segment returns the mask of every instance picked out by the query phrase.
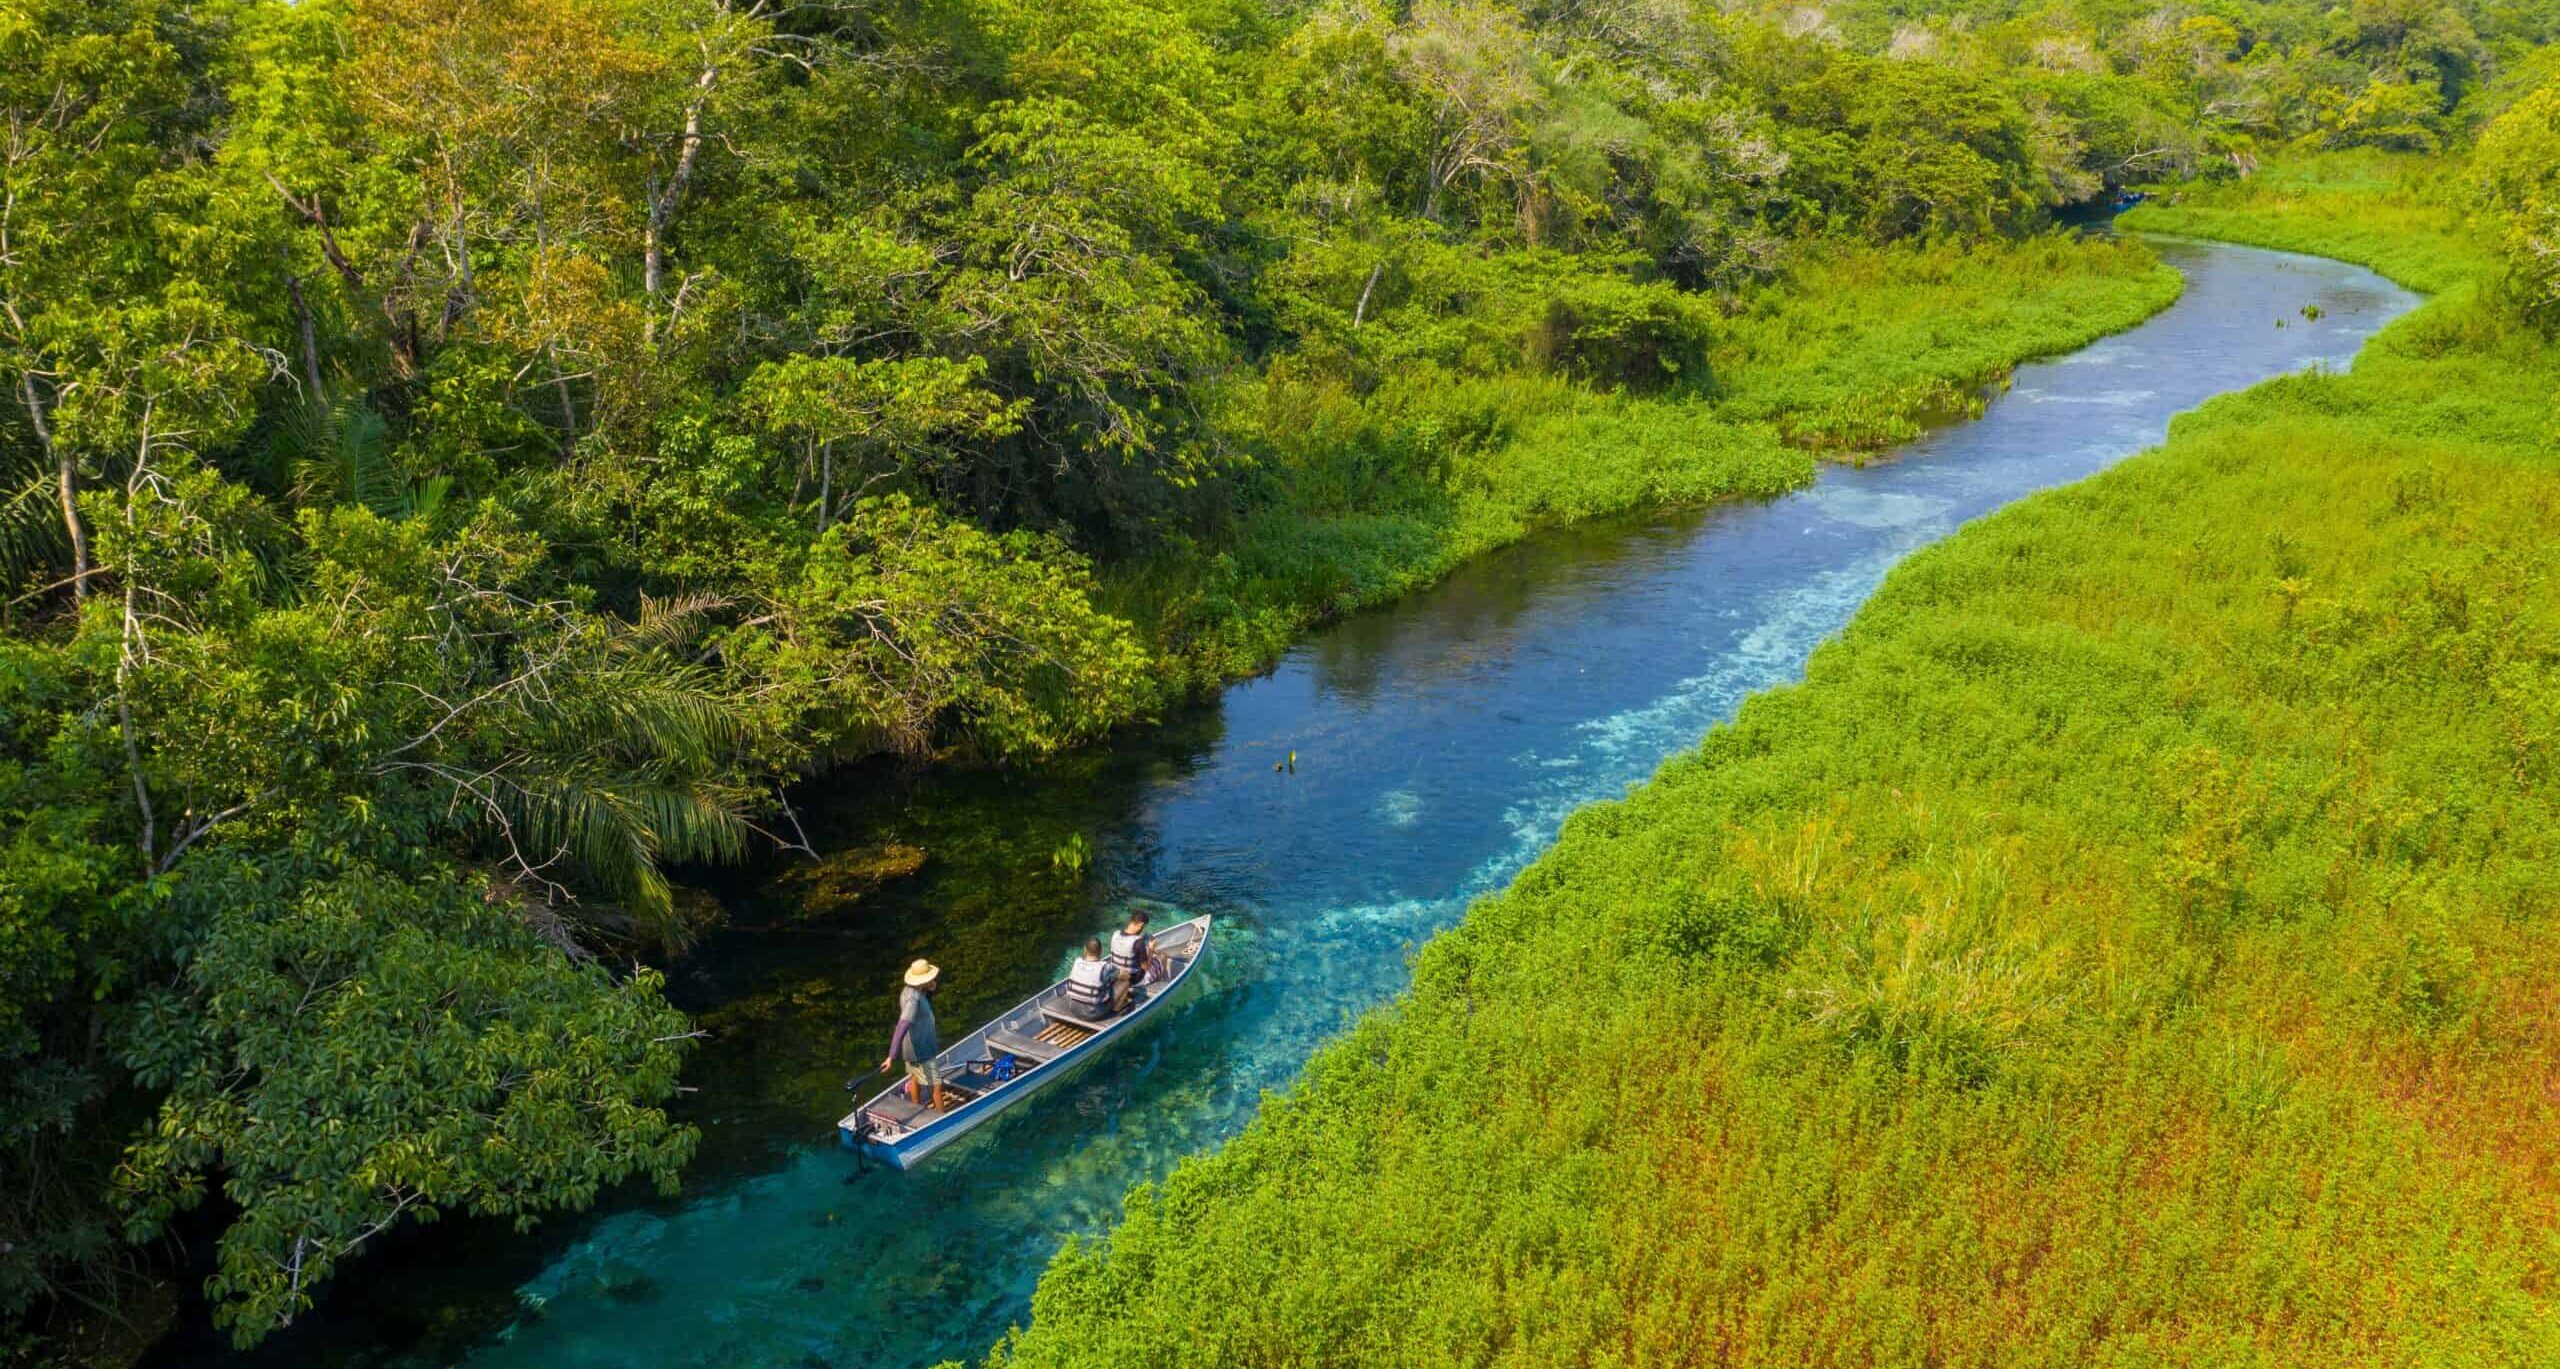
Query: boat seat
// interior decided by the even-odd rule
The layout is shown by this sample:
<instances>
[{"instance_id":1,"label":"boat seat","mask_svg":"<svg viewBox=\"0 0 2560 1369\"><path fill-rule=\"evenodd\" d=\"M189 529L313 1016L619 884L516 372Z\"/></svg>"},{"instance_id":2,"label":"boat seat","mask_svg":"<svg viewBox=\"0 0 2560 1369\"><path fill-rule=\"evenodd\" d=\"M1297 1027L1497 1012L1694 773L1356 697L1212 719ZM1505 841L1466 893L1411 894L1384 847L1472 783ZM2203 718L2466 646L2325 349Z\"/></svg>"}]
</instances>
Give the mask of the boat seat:
<instances>
[{"instance_id":1,"label":"boat seat","mask_svg":"<svg viewBox=\"0 0 2560 1369\"><path fill-rule=\"evenodd\" d=\"M997 1029L989 1032L986 1039L990 1047L1014 1056L1024 1066L1036 1066L1054 1058L1057 1052L1052 1046L1007 1030Z\"/></svg>"},{"instance_id":2,"label":"boat seat","mask_svg":"<svg viewBox=\"0 0 2560 1369\"><path fill-rule=\"evenodd\" d=\"M861 1109L904 1130L917 1128L948 1112L954 1111L981 1096L980 1091L964 1088L946 1080L942 1088L944 1107L939 1113L926 1102L921 1103L907 1099L903 1080L879 1095Z\"/></svg>"},{"instance_id":3,"label":"boat seat","mask_svg":"<svg viewBox=\"0 0 2560 1369\"><path fill-rule=\"evenodd\" d=\"M1089 1019L1064 1008L1044 1004L1040 1009L1041 1015L1054 1023L1075 1026L1091 1032L1110 1025L1132 1014L1147 1001L1152 991L1152 986L1136 989L1127 1009L1098 1019Z\"/></svg>"},{"instance_id":4,"label":"boat seat","mask_svg":"<svg viewBox=\"0 0 2560 1369\"><path fill-rule=\"evenodd\" d=\"M1092 1019L1063 1008L1044 1005L1039 1010L1042 1017L1051 1023L1073 1026L1091 1031L1108 1024L1111 1018Z\"/></svg>"}]
</instances>

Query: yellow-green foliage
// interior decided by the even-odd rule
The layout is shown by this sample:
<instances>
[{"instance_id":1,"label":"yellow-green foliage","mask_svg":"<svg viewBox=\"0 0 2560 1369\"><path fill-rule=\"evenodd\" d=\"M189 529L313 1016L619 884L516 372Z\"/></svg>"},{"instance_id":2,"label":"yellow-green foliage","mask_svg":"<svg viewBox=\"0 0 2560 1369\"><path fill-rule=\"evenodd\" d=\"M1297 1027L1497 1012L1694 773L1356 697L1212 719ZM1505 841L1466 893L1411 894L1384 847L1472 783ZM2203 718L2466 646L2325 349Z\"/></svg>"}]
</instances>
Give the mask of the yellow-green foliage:
<instances>
[{"instance_id":1,"label":"yellow-green foliage","mask_svg":"<svg viewBox=\"0 0 2560 1369\"><path fill-rule=\"evenodd\" d=\"M2243 182L2176 187L2118 217L2123 229L2175 233L2323 255L2365 265L2421 291L2444 292L2483 278L2494 256L2463 228L2461 173L2440 159L2367 150L2316 155L2269 166Z\"/></svg>"},{"instance_id":2,"label":"yellow-green foliage","mask_svg":"<svg viewBox=\"0 0 2560 1369\"><path fill-rule=\"evenodd\" d=\"M2559 1364L2560 1186L2560 658L2560 460L2547 425L2560 351L2466 288L2388 328L2350 372L2279 379L2182 419L2165 448L1987 519L1906 563L1799 686L1764 695L1629 799L1580 813L1548 856L1421 953L1411 995L1331 1045L1242 1138L1134 1197L1110 1240L1063 1253L998 1365L1557 1364ZM2227 197L2214 210L2234 235L2314 245L2317 225ZM2366 223L2327 230L2437 285L2449 269Z\"/></svg>"},{"instance_id":3,"label":"yellow-green foliage","mask_svg":"<svg viewBox=\"0 0 2560 1369\"><path fill-rule=\"evenodd\" d=\"M1875 448L1916 437L1924 421L1966 413L1982 386L2007 375L2020 360L2070 351L2125 323L2131 307L2147 314L2176 298L2179 279L2137 241L2090 241L2054 236L2015 245L1887 250L1840 246L1805 264L1785 289L1766 292L1730 322L1711 359L1728 396L1719 412L1730 420L1774 422L1794 442L1825 448Z\"/></svg>"},{"instance_id":4,"label":"yellow-green foliage","mask_svg":"<svg viewBox=\"0 0 2560 1369\"><path fill-rule=\"evenodd\" d=\"M1394 372L1371 394L1282 362L1247 388L1232 421L1267 444L1273 493L1215 557L1178 556L1118 568L1105 602L1158 632L1174 683L1205 682L1257 667L1316 620L1388 600L1440 577L1462 561L1546 526L1645 508L1782 492L1812 477L1811 448L1866 450L1914 435L1924 420L1964 415L1980 388L2023 360L2065 352L2140 321L2177 297L2179 278L2140 245L2049 237L2018 243L1833 249L1723 323L1710 357L1714 385L1652 396L1596 390L1572 376L1518 372L1469 377L1430 366Z\"/></svg>"},{"instance_id":5,"label":"yellow-green foliage","mask_svg":"<svg viewBox=\"0 0 2560 1369\"><path fill-rule=\"evenodd\" d=\"M2474 183L2506 255L2517 292L2527 308L2538 312L2560 308L2560 83L2532 91L2483 130L2475 158Z\"/></svg>"}]
</instances>

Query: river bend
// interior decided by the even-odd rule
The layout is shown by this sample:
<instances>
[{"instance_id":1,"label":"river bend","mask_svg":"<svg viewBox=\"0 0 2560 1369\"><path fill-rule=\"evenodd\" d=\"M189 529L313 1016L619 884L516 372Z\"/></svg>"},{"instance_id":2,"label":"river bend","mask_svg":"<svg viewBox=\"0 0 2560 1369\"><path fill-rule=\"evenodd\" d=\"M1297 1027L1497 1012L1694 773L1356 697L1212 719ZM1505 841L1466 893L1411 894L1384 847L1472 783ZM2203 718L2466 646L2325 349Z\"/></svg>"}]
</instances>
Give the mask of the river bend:
<instances>
[{"instance_id":1,"label":"river bend","mask_svg":"<svg viewBox=\"0 0 2560 1369\"><path fill-rule=\"evenodd\" d=\"M742 923L682 966L673 988L720 1036L691 1070L686 1114L706 1132L705 1159L676 1199L633 1199L530 1237L453 1221L349 1268L311 1323L234 1362L565 1369L587 1366L917 1366L978 1355L1026 1314L1036 1276L1064 1237L1106 1229L1127 1189L1235 1133L1333 1032L1404 987L1411 950L1540 853L1576 806L1623 793L1766 687L1792 679L1906 554L2021 496L2088 476L2162 438L2171 416L2217 394L2307 366L2339 366L2415 297L2355 266L2230 246L2162 242L2189 284L2181 300L2143 325L2058 360L2026 366L1981 419L1937 431L1864 468L1826 466L1811 487L1777 499L1553 532L1470 565L1436 588L1314 634L1271 671L1164 725L1036 772L850 778L805 803L820 845L885 831L928 852L923 874L843 912L810 915L787 882L748 881L724 892ZM921 953L949 967L943 1017L956 1027L1030 992L1131 892L1219 914L1222 930L1201 991L1116 1054L909 1173L861 1173L831 1137L843 1076L878 1058L899 966ZM1074 839L1091 855L1081 878L1050 857ZM202 1343L163 1347L164 1364L211 1358Z\"/></svg>"}]
</instances>

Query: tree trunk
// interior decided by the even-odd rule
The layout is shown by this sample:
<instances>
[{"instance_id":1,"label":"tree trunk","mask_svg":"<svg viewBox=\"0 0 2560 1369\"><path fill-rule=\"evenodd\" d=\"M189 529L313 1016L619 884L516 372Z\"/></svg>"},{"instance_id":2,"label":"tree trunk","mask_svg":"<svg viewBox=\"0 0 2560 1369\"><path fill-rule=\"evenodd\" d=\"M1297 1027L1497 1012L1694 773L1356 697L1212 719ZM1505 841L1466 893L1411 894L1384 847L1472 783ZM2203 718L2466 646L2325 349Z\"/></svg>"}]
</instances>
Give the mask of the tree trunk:
<instances>
[{"instance_id":1,"label":"tree trunk","mask_svg":"<svg viewBox=\"0 0 2560 1369\"><path fill-rule=\"evenodd\" d=\"M832 480L832 442L821 443L821 478L817 506L816 532L823 533L831 520Z\"/></svg>"},{"instance_id":2,"label":"tree trunk","mask_svg":"<svg viewBox=\"0 0 2560 1369\"><path fill-rule=\"evenodd\" d=\"M157 865L156 817L144 771L130 703L130 676L134 648L132 644L139 631L134 604L135 590L130 573L125 576L124 614L125 643L115 675L119 731L140 823L139 846L146 875Z\"/></svg>"},{"instance_id":3,"label":"tree trunk","mask_svg":"<svg viewBox=\"0 0 2560 1369\"><path fill-rule=\"evenodd\" d=\"M555 353L550 359L553 381L562 412L567 441L574 442L578 431L578 417L569 383L558 363Z\"/></svg>"},{"instance_id":4,"label":"tree trunk","mask_svg":"<svg viewBox=\"0 0 2560 1369\"><path fill-rule=\"evenodd\" d=\"M695 95L687 104L678 160L665 185L650 197L644 232L644 291L651 300L657 299L663 288L665 235L697 161L702 139L702 113L720 69L715 65L706 65L695 82Z\"/></svg>"},{"instance_id":5,"label":"tree trunk","mask_svg":"<svg viewBox=\"0 0 2560 1369\"><path fill-rule=\"evenodd\" d=\"M469 245L464 206L457 192L451 216L451 247L447 257L454 270L454 276L448 287L436 331L437 342L442 343L470 305L475 284L474 264Z\"/></svg>"},{"instance_id":6,"label":"tree trunk","mask_svg":"<svg viewBox=\"0 0 2560 1369\"><path fill-rule=\"evenodd\" d=\"M311 402L316 406L326 404L326 395L321 376L313 315L308 305L298 275L287 274L288 293L298 321L306 380L310 390Z\"/></svg>"},{"instance_id":7,"label":"tree trunk","mask_svg":"<svg viewBox=\"0 0 2560 1369\"><path fill-rule=\"evenodd\" d=\"M153 873L159 859L155 814L144 769L131 706L132 674L138 658L144 651L141 622L137 612L137 582L130 568L123 574L122 637L114 681L119 730L140 823L139 843L145 875ZM129 535L134 531L136 494L148 471L153 442L154 401L145 401L142 413L142 434L127 483L124 517Z\"/></svg>"},{"instance_id":8,"label":"tree trunk","mask_svg":"<svg viewBox=\"0 0 2560 1369\"><path fill-rule=\"evenodd\" d=\"M32 372L22 372L19 379L20 395L42 450L55 460L58 500L73 555L73 575L71 581L76 603L85 600L90 569L88 540L77 509L77 469L72 455L56 446Z\"/></svg>"},{"instance_id":9,"label":"tree trunk","mask_svg":"<svg viewBox=\"0 0 2560 1369\"><path fill-rule=\"evenodd\" d=\"M393 307L395 295L404 290L412 262L425 241L427 226L423 221L413 229L406 258L396 273L392 292L384 295L376 305L384 321L398 374L405 380L416 378L419 350L414 311L404 320ZM323 257L344 282L352 301L359 300L367 293L365 278L339 245L317 191L307 199L296 197L270 173L266 180L285 202L315 228Z\"/></svg>"},{"instance_id":10,"label":"tree trunk","mask_svg":"<svg viewBox=\"0 0 2560 1369\"><path fill-rule=\"evenodd\" d=\"M73 551L73 587L75 602L84 601L88 591L87 581L91 570L87 537L77 509L77 474L74 460L68 452L56 450L58 499Z\"/></svg>"},{"instance_id":11,"label":"tree trunk","mask_svg":"<svg viewBox=\"0 0 2560 1369\"><path fill-rule=\"evenodd\" d=\"M379 308L390 330L390 339L397 371L402 380L414 380L418 375L422 353L422 340L414 296L415 262L430 238L430 223L422 219L413 225L403 258L393 274L392 283L380 300Z\"/></svg>"}]
</instances>

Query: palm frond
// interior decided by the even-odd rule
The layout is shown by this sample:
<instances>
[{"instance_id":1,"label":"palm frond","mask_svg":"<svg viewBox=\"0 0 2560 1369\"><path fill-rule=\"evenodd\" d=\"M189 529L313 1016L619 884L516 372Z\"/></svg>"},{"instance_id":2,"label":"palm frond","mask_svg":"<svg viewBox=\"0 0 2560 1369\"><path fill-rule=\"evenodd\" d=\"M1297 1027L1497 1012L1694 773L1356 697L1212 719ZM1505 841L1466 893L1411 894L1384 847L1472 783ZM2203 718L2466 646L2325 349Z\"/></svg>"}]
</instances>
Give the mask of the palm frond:
<instances>
[{"instance_id":1,"label":"palm frond","mask_svg":"<svg viewBox=\"0 0 2560 1369\"><path fill-rule=\"evenodd\" d=\"M691 680L624 676L582 685L577 691L543 701L528 708L527 729L555 753L574 750L618 756L639 764L657 763L692 772L716 767L743 740L745 725L728 701L707 690L691 687Z\"/></svg>"},{"instance_id":2,"label":"palm frond","mask_svg":"<svg viewBox=\"0 0 2560 1369\"><path fill-rule=\"evenodd\" d=\"M410 493L408 510L409 516L432 520L443 505L453 487L453 478L445 475L433 475L417 483Z\"/></svg>"},{"instance_id":3,"label":"palm frond","mask_svg":"<svg viewBox=\"0 0 2560 1369\"><path fill-rule=\"evenodd\" d=\"M348 497L384 518L396 519L408 515L411 500L408 484L390 461L388 426L379 414L361 404L342 403L337 433L337 457L346 474Z\"/></svg>"},{"instance_id":4,"label":"palm frond","mask_svg":"<svg viewBox=\"0 0 2560 1369\"><path fill-rule=\"evenodd\" d=\"M58 503L53 473L43 468L41 461L30 457L21 462L0 455L0 464L7 467L0 479L0 541L0 585L11 589L51 578L49 573L68 564L69 546Z\"/></svg>"},{"instance_id":5,"label":"palm frond","mask_svg":"<svg viewBox=\"0 0 2560 1369\"><path fill-rule=\"evenodd\" d=\"M277 412L267 423L262 472L274 487L298 503L336 499L332 468L325 455L336 446L336 413L332 407L303 401Z\"/></svg>"},{"instance_id":6,"label":"palm frond","mask_svg":"<svg viewBox=\"0 0 2560 1369\"><path fill-rule=\"evenodd\" d=\"M412 515L422 500L391 461L388 424L378 413L359 401L348 397L326 406L305 404L278 421L269 437L273 461L290 475L290 496L300 505L359 504L384 517L395 519ZM438 488L432 499L440 504L445 490Z\"/></svg>"},{"instance_id":7,"label":"palm frond","mask_svg":"<svg viewBox=\"0 0 2560 1369\"><path fill-rule=\"evenodd\" d=\"M750 829L745 810L751 795L741 788L715 783L615 774L586 764L521 777L503 791L498 815L521 858L534 866L564 856L588 885L629 909L642 922L661 922L673 914L672 893L661 869L663 862L734 861L744 854Z\"/></svg>"},{"instance_id":8,"label":"palm frond","mask_svg":"<svg viewBox=\"0 0 2560 1369\"><path fill-rule=\"evenodd\" d=\"M730 599L706 593L686 593L662 599L642 594L639 618L622 631L619 640L636 649L672 651L688 646L695 640L710 615L729 605Z\"/></svg>"}]
</instances>

